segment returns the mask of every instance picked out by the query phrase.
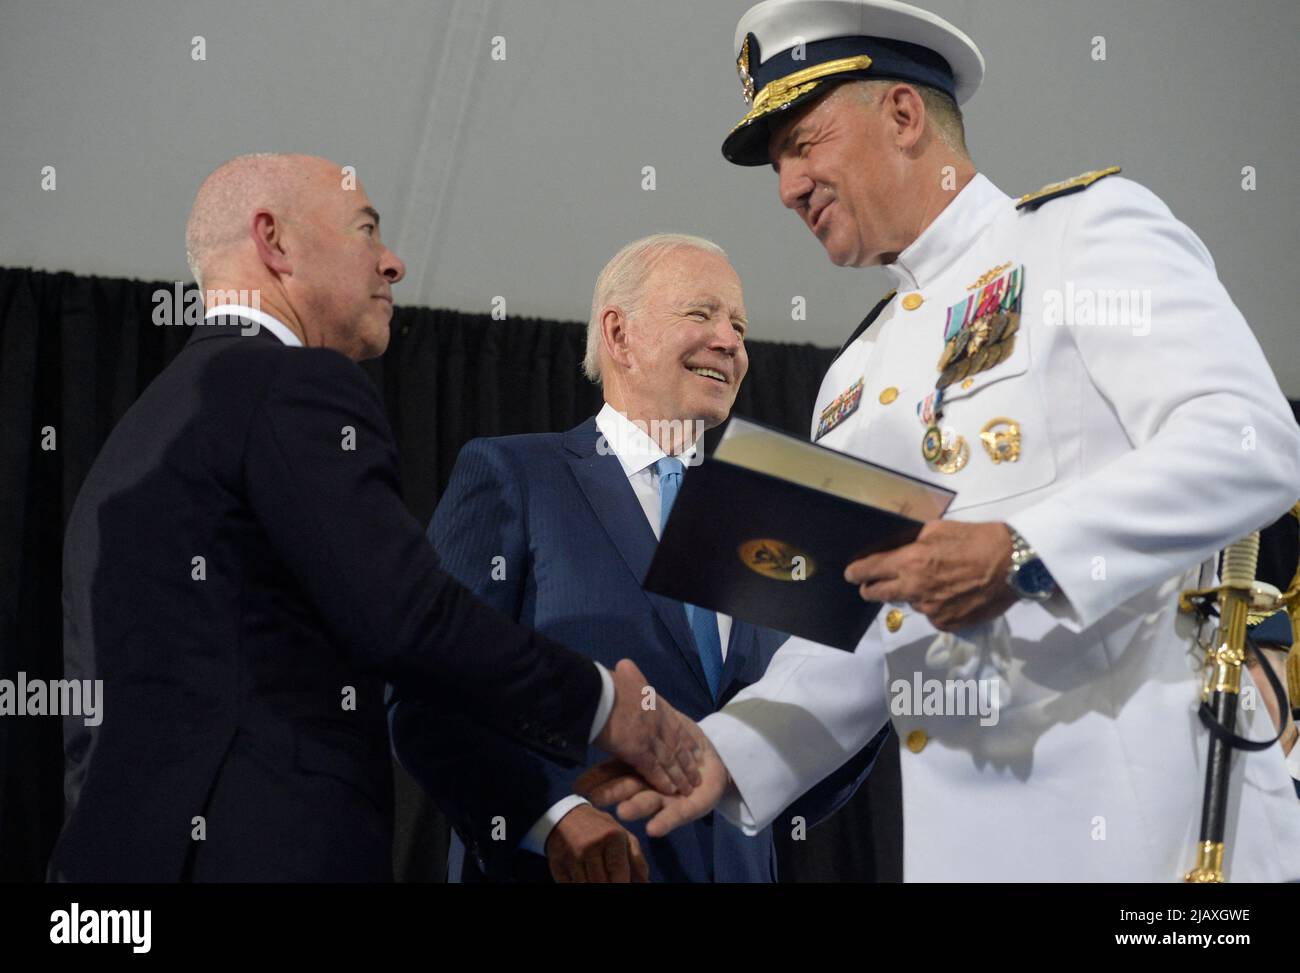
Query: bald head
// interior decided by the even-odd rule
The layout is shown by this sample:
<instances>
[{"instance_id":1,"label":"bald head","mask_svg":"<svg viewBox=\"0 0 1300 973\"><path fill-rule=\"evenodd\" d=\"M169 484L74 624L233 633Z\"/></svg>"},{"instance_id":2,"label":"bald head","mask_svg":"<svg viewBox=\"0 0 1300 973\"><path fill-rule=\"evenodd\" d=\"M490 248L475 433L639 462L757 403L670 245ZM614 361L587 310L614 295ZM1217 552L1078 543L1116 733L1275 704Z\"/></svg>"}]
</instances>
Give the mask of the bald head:
<instances>
[{"instance_id":1,"label":"bald head","mask_svg":"<svg viewBox=\"0 0 1300 973\"><path fill-rule=\"evenodd\" d=\"M200 185L186 227L187 260L205 298L228 304L229 292L248 293L256 308L284 323L308 346L333 348L358 361L381 354L387 345L392 308L392 286L404 276L403 263L381 242L379 215L353 169L319 158L300 155L265 154L240 156L221 165Z\"/></svg>"},{"instance_id":2,"label":"bald head","mask_svg":"<svg viewBox=\"0 0 1300 973\"><path fill-rule=\"evenodd\" d=\"M323 169L338 171L326 160L309 156L263 153L240 156L223 163L204 180L196 196L186 227L186 254L191 271L201 290L207 269L217 266L232 247L248 241L251 217L258 208L270 209L284 220L290 220L301 209L313 179L319 179Z\"/></svg>"}]
</instances>

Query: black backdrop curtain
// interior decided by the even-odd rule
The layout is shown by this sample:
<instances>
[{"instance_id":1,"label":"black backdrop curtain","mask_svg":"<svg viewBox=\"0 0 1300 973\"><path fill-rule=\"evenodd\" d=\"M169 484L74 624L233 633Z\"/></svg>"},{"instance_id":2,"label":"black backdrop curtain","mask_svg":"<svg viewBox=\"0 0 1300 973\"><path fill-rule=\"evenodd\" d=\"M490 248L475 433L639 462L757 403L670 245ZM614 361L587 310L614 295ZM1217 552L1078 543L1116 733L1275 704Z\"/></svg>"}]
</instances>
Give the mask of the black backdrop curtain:
<instances>
[{"instance_id":1,"label":"black backdrop curtain","mask_svg":"<svg viewBox=\"0 0 1300 973\"><path fill-rule=\"evenodd\" d=\"M141 391L186 343L188 328L152 324L154 295L175 285L0 268L0 606L0 679L62 677L61 554L63 529L78 489L108 433ZM363 366L382 392L399 446L405 502L421 524L428 521L463 444L471 437L566 430L598 411L602 396L579 374L585 339L583 325L530 319L491 320L488 316L418 308L397 308L388 354ZM0 718L0 880L40 880L63 818L61 729L58 717ZM843 810L798 841L777 835L781 877L788 881L898 881L901 877L901 804L897 745L891 741L867 784ZM734 411L806 435L815 394L833 352L815 346L749 342L750 369ZM443 880L448 833L445 821L399 768L395 873L400 880Z\"/></svg>"}]
</instances>

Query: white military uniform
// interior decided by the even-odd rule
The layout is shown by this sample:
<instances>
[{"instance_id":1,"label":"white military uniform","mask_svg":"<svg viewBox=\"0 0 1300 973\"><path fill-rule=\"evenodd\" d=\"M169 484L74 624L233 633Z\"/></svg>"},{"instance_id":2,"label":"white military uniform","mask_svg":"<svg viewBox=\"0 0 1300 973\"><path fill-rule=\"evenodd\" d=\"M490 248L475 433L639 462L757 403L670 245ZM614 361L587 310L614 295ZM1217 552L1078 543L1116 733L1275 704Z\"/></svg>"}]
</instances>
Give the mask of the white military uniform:
<instances>
[{"instance_id":1,"label":"white military uniform","mask_svg":"<svg viewBox=\"0 0 1300 973\"><path fill-rule=\"evenodd\" d=\"M887 269L898 291L879 319L834 362L822 385L812 429L827 406L862 380L860 403L819 442L956 490L950 519L1009 523L1035 548L1061 589L1048 604L1020 601L996 621L951 637L905 605L886 607L852 654L793 639L778 652L764 678L702 724L736 782L719 809L748 830L766 825L798 795L850 757L890 718L903 742L904 876L909 881L1174 881L1192 866L1200 818L1207 734L1196 717L1200 686L1190 621L1176 612L1178 591L1211 581L1215 551L1278 517L1300 495L1300 438L1290 410L1253 335L1219 282L1205 246L1149 190L1115 175L1024 210L979 174ZM923 458L917 405L934 388L949 308L979 290L971 286L1002 267L1023 269L1020 326L1012 352L995 366L949 386L939 426L968 445L966 466L947 475ZM1229 881L1300 879L1300 809L1279 748L1236 755L1225 859ZM996 722L918 703L913 685L969 678L998 688ZM1119 291L1150 295L1149 321L1088 318L1087 300ZM979 434L995 418L1019 424L1019 459L995 462ZM1259 739L1274 735L1262 703L1239 720L1238 732ZM1071 322L1061 314L1063 300L1077 312Z\"/></svg>"}]
</instances>

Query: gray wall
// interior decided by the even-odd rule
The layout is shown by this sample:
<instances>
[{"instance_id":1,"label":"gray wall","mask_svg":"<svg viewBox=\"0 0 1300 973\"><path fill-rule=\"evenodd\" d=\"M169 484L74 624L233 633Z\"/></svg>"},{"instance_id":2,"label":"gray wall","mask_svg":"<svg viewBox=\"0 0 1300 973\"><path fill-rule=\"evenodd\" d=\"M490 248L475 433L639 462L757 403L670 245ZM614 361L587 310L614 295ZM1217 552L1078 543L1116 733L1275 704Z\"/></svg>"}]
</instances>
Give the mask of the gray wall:
<instances>
[{"instance_id":1,"label":"gray wall","mask_svg":"<svg viewBox=\"0 0 1300 973\"><path fill-rule=\"evenodd\" d=\"M385 237L410 267L398 301L480 311L504 295L510 314L584 320L596 272L616 247L636 236L664 228L713 237L731 253L745 283L754 337L837 345L886 287L881 272L834 269L798 219L779 206L771 170L729 167L718 154L721 137L744 112L730 46L745 0L389 0L383 2L202 0L1 0L0 28L0 265L148 278L186 279L182 226L196 186L215 164L239 152L278 149L320 154L355 167L384 214ZM1300 398L1300 356L1294 349L1297 170L1295 113L1300 94L1294 47L1300 32L1300 4L1289 0L927 0L980 43L989 65L985 86L966 107L971 147L979 167L1010 195L1111 163L1157 192L1206 242L1288 394ZM57 167L57 191L39 189L44 165ZM1241 190L1244 165L1257 166L1258 191ZM790 320L794 295L807 298L808 321ZM205 37L207 61L191 60L192 36ZM505 37L506 60L491 59L492 37ZM640 188L645 165L656 168L656 190ZM1106 38L1106 61L1090 58L1096 35Z\"/></svg>"}]
</instances>

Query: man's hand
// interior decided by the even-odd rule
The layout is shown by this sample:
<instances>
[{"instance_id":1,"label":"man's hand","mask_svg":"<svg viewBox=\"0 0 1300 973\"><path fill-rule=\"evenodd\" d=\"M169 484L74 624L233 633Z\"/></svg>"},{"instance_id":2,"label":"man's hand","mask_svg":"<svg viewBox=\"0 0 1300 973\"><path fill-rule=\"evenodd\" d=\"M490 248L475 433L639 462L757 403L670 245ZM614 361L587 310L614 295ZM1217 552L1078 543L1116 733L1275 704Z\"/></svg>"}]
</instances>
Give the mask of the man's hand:
<instances>
[{"instance_id":1,"label":"man's hand","mask_svg":"<svg viewBox=\"0 0 1300 973\"><path fill-rule=\"evenodd\" d=\"M649 870L636 837L624 828L610 815L587 804L581 804L569 811L552 830L545 844L546 855L552 876L558 883L643 883L649 881Z\"/></svg>"},{"instance_id":2,"label":"man's hand","mask_svg":"<svg viewBox=\"0 0 1300 973\"><path fill-rule=\"evenodd\" d=\"M859 594L866 601L904 602L927 617L936 630L952 632L1002 615L1019 597L1005 582L1011 563L1012 542L1009 528L1003 523L969 523L941 520L926 523L915 542L888 552L872 555L849 564L844 574L846 581L859 585Z\"/></svg>"},{"instance_id":3,"label":"man's hand","mask_svg":"<svg viewBox=\"0 0 1300 973\"><path fill-rule=\"evenodd\" d=\"M650 787L632 768L619 761L608 761L593 768L581 776L576 783L576 791L598 805L606 806L617 803L617 813L620 820L629 821L652 817L647 826L647 835L655 838L662 837L673 830L710 812L721 799L730 781L727 769L705 735L693 721L685 720L688 731L701 756L702 782L689 795L667 796Z\"/></svg>"},{"instance_id":4,"label":"man's hand","mask_svg":"<svg viewBox=\"0 0 1300 973\"><path fill-rule=\"evenodd\" d=\"M651 786L665 794L689 794L701 780L693 739L686 728L691 723L656 693L642 691L648 688L645 677L632 660L624 659L618 663L612 674L616 694L612 713L594 742L597 746L625 762Z\"/></svg>"}]
</instances>

